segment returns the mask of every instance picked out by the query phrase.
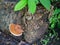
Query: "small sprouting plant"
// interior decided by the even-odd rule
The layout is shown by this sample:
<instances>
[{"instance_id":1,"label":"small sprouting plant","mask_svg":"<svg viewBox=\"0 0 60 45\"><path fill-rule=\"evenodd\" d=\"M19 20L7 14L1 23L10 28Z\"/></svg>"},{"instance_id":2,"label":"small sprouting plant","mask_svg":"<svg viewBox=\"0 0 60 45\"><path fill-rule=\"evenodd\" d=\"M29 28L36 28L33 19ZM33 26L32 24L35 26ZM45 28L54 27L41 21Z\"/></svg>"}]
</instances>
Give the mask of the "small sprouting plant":
<instances>
[{"instance_id":1,"label":"small sprouting plant","mask_svg":"<svg viewBox=\"0 0 60 45\"><path fill-rule=\"evenodd\" d=\"M35 13L36 9L36 5L39 3L41 3L46 9L50 11L50 8L51 4L50 0L20 0L15 6L14 11L18 11L22 9L27 5L28 7L28 11L33 14Z\"/></svg>"},{"instance_id":2,"label":"small sprouting plant","mask_svg":"<svg viewBox=\"0 0 60 45\"><path fill-rule=\"evenodd\" d=\"M58 26L60 29L60 9L55 9L53 13L51 18L49 19L50 23L52 29L54 29L57 24L57 28Z\"/></svg>"}]
</instances>

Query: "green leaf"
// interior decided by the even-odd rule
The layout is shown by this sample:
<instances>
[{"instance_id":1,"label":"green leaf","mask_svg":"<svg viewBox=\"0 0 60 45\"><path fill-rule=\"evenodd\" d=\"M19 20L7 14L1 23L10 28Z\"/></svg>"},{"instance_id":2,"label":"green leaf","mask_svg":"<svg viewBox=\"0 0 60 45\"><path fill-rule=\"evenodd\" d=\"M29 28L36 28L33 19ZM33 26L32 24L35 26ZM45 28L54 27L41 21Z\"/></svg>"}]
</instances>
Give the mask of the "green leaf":
<instances>
[{"instance_id":1,"label":"green leaf","mask_svg":"<svg viewBox=\"0 0 60 45\"><path fill-rule=\"evenodd\" d=\"M55 24L53 22L51 25L52 30L55 26Z\"/></svg>"},{"instance_id":2,"label":"green leaf","mask_svg":"<svg viewBox=\"0 0 60 45\"><path fill-rule=\"evenodd\" d=\"M26 6L27 2L27 0L20 0L15 6L14 11L16 11L20 10Z\"/></svg>"},{"instance_id":3,"label":"green leaf","mask_svg":"<svg viewBox=\"0 0 60 45\"><path fill-rule=\"evenodd\" d=\"M28 0L28 8L30 9L28 9L30 13L34 14L36 10L36 5L35 0Z\"/></svg>"},{"instance_id":4,"label":"green leaf","mask_svg":"<svg viewBox=\"0 0 60 45\"><path fill-rule=\"evenodd\" d=\"M35 0L35 3L38 4L40 2L37 0Z\"/></svg>"},{"instance_id":5,"label":"green leaf","mask_svg":"<svg viewBox=\"0 0 60 45\"><path fill-rule=\"evenodd\" d=\"M40 2L46 9L50 11L50 7L51 5L50 0L40 0Z\"/></svg>"},{"instance_id":6,"label":"green leaf","mask_svg":"<svg viewBox=\"0 0 60 45\"><path fill-rule=\"evenodd\" d=\"M58 16L58 20L57 27L60 28L60 13Z\"/></svg>"},{"instance_id":7,"label":"green leaf","mask_svg":"<svg viewBox=\"0 0 60 45\"><path fill-rule=\"evenodd\" d=\"M54 22L53 21L53 18L52 17L49 19L50 23Z\"/></svg>"},{"instance_id":8,"label":"green leaf","mask_svg":"<svg viewBox=\"0 0 60 45\"><path fill-rule=\"evenodd\" d=\"M60 13L58 16L58 19L60 19Z\"/></svg>"},{"instance_id":9,"label":"green leaf","mask_svg":"<svg viewBox=\"0 0 60 45\"><path fill-rule=\"evenodd\" d=\"M54 15L58 15L56 14L60 13L60 9L55 9L54 13L52 14Z\"/></svg>"}]
</instances>

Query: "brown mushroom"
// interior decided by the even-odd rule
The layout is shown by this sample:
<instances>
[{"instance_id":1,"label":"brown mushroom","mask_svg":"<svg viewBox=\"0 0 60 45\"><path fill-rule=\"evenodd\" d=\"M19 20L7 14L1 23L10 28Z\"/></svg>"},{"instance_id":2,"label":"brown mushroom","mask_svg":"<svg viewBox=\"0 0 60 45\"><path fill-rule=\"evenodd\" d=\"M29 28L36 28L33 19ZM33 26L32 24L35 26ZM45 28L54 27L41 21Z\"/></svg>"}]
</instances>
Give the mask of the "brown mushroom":
<instances>
[{"instance_id":1,"label":"brown mushroom","mask_svg":"<svg viewBox=\"0 0 60 45\"><path fill-rule=\"evenodd\" d=\"M13 24L13 23L9 25L9 29L10 33L14 35L15 36L21 36L24 31L22 29L20 25L16 24Z\"/></svg>"}]
</instances>

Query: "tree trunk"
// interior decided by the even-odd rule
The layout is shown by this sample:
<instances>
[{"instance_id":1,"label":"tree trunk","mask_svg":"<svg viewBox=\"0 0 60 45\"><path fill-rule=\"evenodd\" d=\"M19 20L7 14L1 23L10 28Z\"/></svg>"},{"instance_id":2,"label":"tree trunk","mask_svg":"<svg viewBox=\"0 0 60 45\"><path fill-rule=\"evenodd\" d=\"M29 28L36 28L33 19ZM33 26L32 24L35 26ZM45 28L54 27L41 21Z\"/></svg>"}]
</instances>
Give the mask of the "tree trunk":
<instances>
[{"instance_id":1,"label":"tree trunk","mask_svg":"<svg viewBox=\"0 0 60 45\"><path fill-rule=\"evenodd\" d=\"M33 14L30 14L26 9L25 14L23 18L23 20L24 24L23 22L25 28L24 32L25 30L24 34L24 37L27 42L31 43L37 40L42 38L44 34L48 29L48 16L49 14L47 10L42 7L43 6L38 5L37 8L36 13L32 15Z\"/></svg>"},{"instance_id":2,"label":"tree trunk","mask_svg":"<svg viewBox=\"0 0 60 45\"><path fill-rule=\"evenodd\" d=\"M39 4L37 7L36 13L32 15L33 14L30 14L27 10L27 9L26 7L24 11L24 9L18 12L14 12L13 9L13 8L16 3L17 2L11 2L13 3L9 2L7 2L3 3L5 2L0 2L0 29L4 32L9 33L11 35L9 31L9 25L12 23L22 25L24 26L24 37L25 41L29 42L30 43L31 43L37 40L42 38L43 37L45 32L47 31L48 27L48 18L49 12L41 6ZM21 37L17 37L19 38ZM23 27L22 26L22 28L23 28ZM19 39L19 40L20 40L21 39Z\"/></svg>"}]
</instances>

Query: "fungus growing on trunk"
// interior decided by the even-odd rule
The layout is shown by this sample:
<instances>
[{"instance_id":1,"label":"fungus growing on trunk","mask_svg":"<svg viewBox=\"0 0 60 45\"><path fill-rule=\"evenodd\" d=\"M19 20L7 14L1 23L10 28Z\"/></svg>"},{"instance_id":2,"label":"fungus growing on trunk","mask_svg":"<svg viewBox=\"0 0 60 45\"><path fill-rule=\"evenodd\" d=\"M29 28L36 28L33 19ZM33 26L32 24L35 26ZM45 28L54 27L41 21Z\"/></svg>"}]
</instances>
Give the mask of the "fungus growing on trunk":
<instances>
[{"instance_id":1,"label":"fungus growing on trunk","mask_svg":"<svg viewBox=\"0 0 60 45\"><path fill-rule=\"evenodd\" d=\"M13 23L9 25L9 29L10 33L14 35L15 36L21 36L24 31L22 29L20 25L16 24L13 24Z\"/></svg>"}]
</instances>

